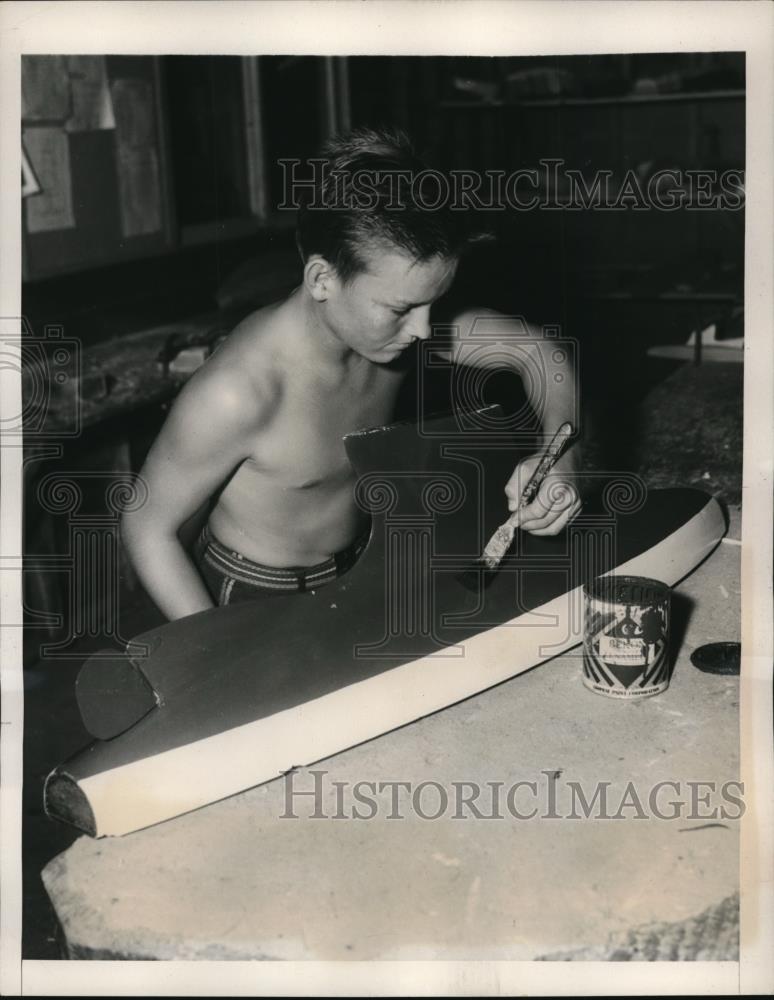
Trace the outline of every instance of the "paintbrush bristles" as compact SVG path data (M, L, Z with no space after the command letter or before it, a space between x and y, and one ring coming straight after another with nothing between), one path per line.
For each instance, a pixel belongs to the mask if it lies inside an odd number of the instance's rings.
M482 555L478 561L478 566L483 566L489 570L496 570L513 541L515 530L521 520L521 510L534 500L546 476L556 462L574 432L572 425L566 421L560 427L543 453L537 466L521 494L518 507L506 522L499 527L490 539Z
M513 541L515 529L515 525L509 521L499 527L493 535L485 548L480 561L489 569L496 569L499 565Z

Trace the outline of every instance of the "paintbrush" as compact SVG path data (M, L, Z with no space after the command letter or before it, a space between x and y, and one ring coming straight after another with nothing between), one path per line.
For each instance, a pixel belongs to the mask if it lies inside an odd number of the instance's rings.
M522 510L534 500L544 480L563 452L574 431L570 422L564 422L544 450L537 466L523 490L519 500L519 506L511 515L494 533L487 544L481 556L474 566L463 574L462 581L467 586L478 582L480 570L495 571L513 542L515 531L519 523Z

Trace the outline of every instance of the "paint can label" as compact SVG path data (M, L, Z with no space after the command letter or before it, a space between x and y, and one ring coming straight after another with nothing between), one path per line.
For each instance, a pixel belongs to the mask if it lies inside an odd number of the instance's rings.
M668 688L671 668L668 639L670 604L670 587L659 581L641 577L619 576L599 577L584 587L585 602L583 680L586 687L598 694L608 697L628 700L656 695Z

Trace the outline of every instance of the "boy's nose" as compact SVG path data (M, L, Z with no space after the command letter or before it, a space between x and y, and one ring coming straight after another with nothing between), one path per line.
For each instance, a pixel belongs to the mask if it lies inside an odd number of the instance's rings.
M414 311L409 332L414 339L426 340L431 335L431 328L429 320L430 314L430 310L428 306Z

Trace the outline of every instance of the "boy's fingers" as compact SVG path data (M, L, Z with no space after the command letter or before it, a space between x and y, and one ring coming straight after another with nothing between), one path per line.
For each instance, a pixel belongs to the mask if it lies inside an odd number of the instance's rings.
M574 488L566 483L556 481L540 491L537 500L525 510L519 526L523 530L533 533L552 527L558 519L562 517L562 527L580 508L580 500Z
M519 529L530 532L545 528L552 524L559 515L557 512L550 511L542 516L534 517L528 520L524 519L519 523Z
M519 523L520 527L527 529L530 525L545 521L551 514L550 508L538 497L530 504L522 508Z
M552 511L541 517L534 517L529 520L522 520L518 526L522 530L531 533L549 527L556 519L559 515Z
M534 527L529 527L525 524L519 525L523 530L527 530L531 534L539 536L551 536L557 534L564 529L567 525L579 512L582 505L580 499L569 508L562 511L551 521L547 525Z
M563 510L571 506L578 498L577 492L572 484L563 479L552 479L545 482L543 488L541 488L540 493L544 498L544 503L546 507L556 510Z
M558 512L568 509L578 500L578 492L574 485L557 474L548 476L542 484L535 499L523 509L518 526L528 531L539 530L551 524ZM505 492L508 499L508 509L512 513L519 509L522 493L539 462L538 458L532 457L519 464L506 485Z
M525 508L519 525L526 530L531 530L544 527L551 523L559 513L570 508L578 499L577 494L572 486L560 480L554 480L543 484L535 500Z
M526 460L518 465L516 469L506 485L505 492L508 499L508 506L509 510L514 511L519 507L522 494L533 472L536 465L532 460Z
M514 528L521 528L523 519L523 510L515 509L509 516L508 520Z

